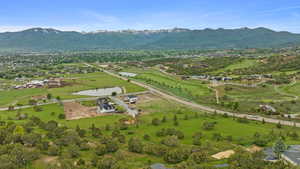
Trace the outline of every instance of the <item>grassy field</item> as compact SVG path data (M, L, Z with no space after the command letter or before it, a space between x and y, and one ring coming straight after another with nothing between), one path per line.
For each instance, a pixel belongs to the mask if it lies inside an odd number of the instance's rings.
M297 81L295 84L291 85L286 85L279 88L290 94L296 95L300 97L300 81Z
M184 134L184 139L180 140L180 144L187 146L192 146L193 135L197 132L201 132L203 135L201 142L203 146L209 149L209 154L211 155L218 152L230 149L233 149L239 145L245 146L246 147L252 145L253 135L258 132L265 138L270 132L286 134L285 133L294 131L300 134L298 129L290 127L284 127L279 129L273 124L263 124L259 122L248 121L247 123L242 123L231 117L213 116L190 109L176 103L161 99L137 105L142 109L148 113L139 117L140 124L139 127L131 126L126 130L121 130L121 133L125 135L127 140L132 137L136 136L142 139L145 134L149 135L151 139L148 141L144 141L144 143L150 143L159 144L163 137L157 137L156 132L163 128L174 128L183 132ZM0 115L1 120L19 123L24 123L28 120L15 120L16 114L19 113L26 113L30 116L37 116L46 122L52 120L59 122L59 124L74 128L78 125L82 128L87 129L93 124L103 129L102 131L107 135L111 135L111 131L105 131L103 128L106 124L113 125L126 115L115 115L69 121L58 119L58 114L63 113L63 106L56 104L42 106L43 110L40 112L35 112L32 108L16 111L1 112ZM127 145L120 145L120 149L119 153L125 154L126 158L120 161L126 166L133 169L141 168L147 166L149 162L154 163L165 163L163 159L152 155L131 153L127 151ZM212 138L215 133L219 133L224 138L232 135L232 141L217 141ZM203 130L202 125L206 122L215 122L216 124L214 130ZM95 151L91 150L80 152L83 159L91 159ZM155 118L161 119L165 116L167 121L157 126L152 126L151 121ZM33 168L46 168L47 164L41 159L36 161L33 165ZM300 144L299 140L294 140L286 136L285 142L288 144ZM210 159L210 164L220 164L227 161ZM175 113L177 117L179 125L174 127L173 120ZM87 138L96 141L98 141L89 136ZM269 141L268 145L271 146L273 143ZM112 156L117 156L117 154L113 152ZM196 118L195 113L199 113ZM134 134L128 134L129 132Z
M0 116L2 120L15 121L13 122L21 123L25 121L23 120L17 120L16 122L15 118L18 113L25 113L29 115L27 116L35 116L40 118L41 120L46 121L54 120L58 122L63 125L74 128L78 125L83 128L87 128L91 126L93 123L98 127L103 126L107 124L113 124L114 122L118 122L118 120L126 116L121 115L115 115L99 117L82 119L79 120L67 121L63 119L59 119L58 116L59 114L63 114L64 112L63 106L58 104L49 104L51 105L47 105L41 106L42 110L41 112L37 112L32 108L25 109L12 111L6 111L0 112Z
M164 90L170 93L184 98L190 100L197 102L202 103L206 102L208 98L214 100L214 93L210 88L209 90L208 85L207 83L196 80L183 80L178 77L170 75L167 75L158 71L151 69L144 70L134 69L129 69L129 71L133 72L138 73L138 75L135 79L149 84L153 86Z
M284 95L281 94L276 91L275 91L274 87L270 85L266 85L265 87L257 86L259 87L243 87L231 85L220 86L224 89L222 90L225 91L223 95L225 95L232 99L236 101L253 101L264 102L268 103L269 102L273 102L280 101L289 100L293 99L293 97Z
M194 116L197 111L184 107L177 105L177 106L167 101L163 101L163 107L156 104L156 102L152 102L142 106L140 106L144 109L153 111L152 113L141 117L144 121L150 122L152 118L161 118L164 116L168 117L168 123L162 125L157 127L141 126L138 130L142 136L142 134L145 131L149 132L155 139L155 134L158 129L162 128L166 128L172 126L172 120L175 112L181 121L179 126L174 128L181 130L185 133L186 137L183 141L184 144L192 144L192 137L195 132L199 131L203 132L206 136L204 141L211 141L212 134L217 132L222 133L223 136L227 136L231 135L236 142L241 138L246 138L250 140L254 133L259 131L263 134L266 134L273 130L277 130L276 125L272 124L262 124L259 122L249 121L249 123L240 123L235 120L231 118L226 118L219 116L212 116L203 114L198 118L194 118ZM215 130L211 131L204 131L200 128L204 122L212 122L216 120L217 124ZM290 127L286 127L282 130L295 130ZM186 114L191 119L187 120L183 120ZM245 141L245 145L250 145L250 142ZM290 140L289 143L296 143ZM160 110L164 110L163 112Z
M222 69L220 69L216 71L212 72L215 73L220 73L228 71L233 71L231 70L239 69L248 68L254 66L257 62L257 60L251 59L243 59L245 60L241 60L240 62L232 64Z
M67 75L65 76L66 80L70 85L61 88L57 88L45 89L47 88L30 89L16 90L0 91L0 106L4 107L9 105L18 103L21 104L27 104L31 97L33 96L46 95L50 92L54 97L58 96L62 99L70 99L83 97L85 96L80 96L72 95L72 93L84 90L99 88L113 87L117 86L125 88L127 93L143 91L145 90L143 88L122 80L111 76L105 73L97 72L98 73L81 74Z
M300 96L299 92L298 87L300 88L299 82L293 85L294 86L286 85L283 87L275 87L271 85L260 85L256 87L245 87L234 85L223 85L215 88L218 90L220 102L224 102L222 104L216 105L215 92L208 88L208 84L207 83L195 80L182 80L178 77L173 75L168 75L152 69L143 70L135 68L130 68L125 71L138 73L136 79L149 84L153 86L164 90L170 93L201 104L206 105L220 109L228 110L229 111L233 111L229 105L233 102L238 102L240 106L238 110L241 113L255 113L261 104L268 104L274 107L281 113L286 114L299 113L299 106L298 101L294 102L295 94Z
M276 109L279 113L286 114L291 114L299 112L299 100L295 100L295 97L292 95L290 95L281 88L279 87L278 89L273 86L269 85L254 87L256 88L250 87L245 87L230 85L221 86L217 87L220 95L220 101L225 103L226 108L226 103L233 102L238 102L240 106L239 107L239 112L254 113L256 112L255 109L258 109L260 104L265 104L270 105Z

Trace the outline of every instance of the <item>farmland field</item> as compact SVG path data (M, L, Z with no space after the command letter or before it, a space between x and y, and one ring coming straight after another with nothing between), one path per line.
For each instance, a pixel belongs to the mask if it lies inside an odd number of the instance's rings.
M257 62L257 60L251 59L253 60L247 59L243 60L240 61L240 62L232 64L222 69L220 69L216 71L212 72L215 73L220 73L228 71L230 71L238 69L248 68L254 66Z
M116 86L120 87L124 87L127 93L143 91L145 90L143 88L130 83L111 76L105 73L97 72L97 73L66 75L65 77L66 81L70 84L64 87L58 88L50 88L52 89L40 88L30 89L14 90L0 91L0 106L4 107L12 104L28 104L28 102L32 96L45 95L49 93L53 95L54 98L58 96L62 99L71 99L84 97L85 96L72 95L72 93L84 90L94 89L99 88L116 87Z

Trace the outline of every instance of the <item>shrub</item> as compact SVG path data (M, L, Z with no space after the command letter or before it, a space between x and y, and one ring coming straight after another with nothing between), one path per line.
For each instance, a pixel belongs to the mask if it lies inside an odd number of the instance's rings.
M216 122L204 122L202 126L203 129L206 130L213 130L216 124Z
M114 152L118 151L119 147L117 142L114 140L109 140L106 144L106 151L109 152Z
M48 150L48 154L52 156L56 156L60 154L60 150L58 146L54 145L51 145Z
M128 149L130 152L141 153L143 152L143 145L141 140L135 137L134 137L130 139L128 143Z
M190 157L195 163L199 164L207 161L209 156L208 155L205 151L200 151L192 153Z
M221 134L219 133L214 133L213 136L213 140L217 141L221 141L223 138Z
M177 137L178 136L169 136L167 137L161 141L161 143L167 146L172 147L177 147L179 145L179 141Z
M239 118L236 120L240 123L249 123L249 120L245 118Z
M106 154L107 153L106 146L102 144L98 145L95 149L95 151L96 155L101 156Z
M161 121L157 118L153 118L155 119L152 119L152 125L156 126L160 125Z
M185 149L179 148L178 149L170 150L164 155L164 159L166 162L174 164L179 163L183 161L188 159L190 152L183 150Z
M60 119L65 119L66 115L65 117L65 114L59 114L58 117Z
M160 157L164 155L165 155L166 151L167 153L168 148L166 146L154 144L152 143L151 143L144 145L143 150L143 152L145 152L147 154L156 156Z
M149 141L150 139L150 135L146 134L145 134L143 138L145 138L143 139Z

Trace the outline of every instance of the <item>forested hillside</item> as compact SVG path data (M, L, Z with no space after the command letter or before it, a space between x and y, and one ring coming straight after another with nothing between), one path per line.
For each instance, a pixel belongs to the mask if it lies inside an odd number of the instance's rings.
M250 28L232 29L207 29L201 30L177 29L150 31L151 30L139 31L128 30L126 31L104 31L85 33L68 31L68 32L51 29L35 28L19 32L8 32L0 34L0 51L68 51L91 50L116 49L120 50L127 49L159 49L163 50L168 49L218 49L241 48L260 48L283 47L296 45L300 44L300 35L287 32L277 32L264 28L248 29Z

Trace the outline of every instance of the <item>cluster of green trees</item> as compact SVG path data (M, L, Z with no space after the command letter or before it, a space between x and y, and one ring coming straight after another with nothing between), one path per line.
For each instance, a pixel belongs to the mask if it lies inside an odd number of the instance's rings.
M67 127L60 124L56 121L52 120L46 122L34 116L30 117L23 123L19 123L0 121L0 169L4 169L25 168L32 165L34 161L46 155L59 157L56 164L48 165L49 169L60 169L64 168L73 169L96 168L101 169L129 169L125 163L128 153L141 154L158 157L162 158L166 163L172 165L175 169L188 168L200 168L209 169L213 167L206 165L213 161L210 156L213 151L214 143L208 143L207 140L211 140L222 143L222 141L235 143L237 142L242 145L254 144L264 146L275 141L279 138L283 141L288 138L299 139L298 134L293 131L289 132L273 131L267 134L255 133L252 139L246 138L240 138L229 136L225 136L220 133L215 131L215 126L219 124L214 121L209 121L205 122L199 126L200 130L194 133L192 139L192 145L186 144L181 144L186 135L178 128L183 121L211 116L207 114L201 115L195 113L194 115L188 114L181 115L175 114L172 118L164 116L160 118L155 117L149 122L139 120L135 127L145 124L151 127L158 128L155 139L147 133L142 136L135 135L134 131L125 123L126 119L122 119L117 123L100 127L96 127L93 123L88 129L84 129L79 126L72 128ZM234 169L241 169L253 162L250 160L258 160L259 164L258 169L269 169L274 164L262 161L263 156L238 151L229 161L230 167ZM160 128L160 126L168 122L172 122L175 127ZM281 150L282 144L276 142L279 153ZM212 137L203 133L205 131L213 132ZM87 159L84 155L88 152L93 156ZM286 167L288 166L277 162L276 164ZM149 160L149 165L153 163Z

